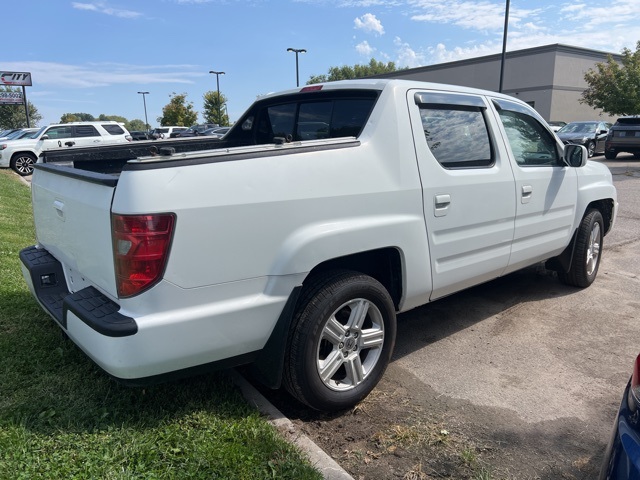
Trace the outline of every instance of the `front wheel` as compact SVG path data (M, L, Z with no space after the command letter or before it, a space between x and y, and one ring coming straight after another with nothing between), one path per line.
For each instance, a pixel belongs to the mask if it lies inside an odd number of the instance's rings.
M380 380L388 364L395 344L396 328L395 308L388 291L376 280L366 275L346 271L325 274L307 286L300 299L299 306L292 323L285 360L284 383L288 391L300 401L315 409L326 411L340 410L351 407L368 395Z
M613 160L616 158L617 154L617 152L613 151L606 151L605 149L604 155L606 160Z
M36 157L30 153L18 153L11 159L10 166L13 170L21 176L25 176L32 175L34 168L33 166L36 161Z
M568 272L561 272L559 276L564 283L579 287L587 287L592 284L596 277L600 262L603 243L604 227L603 217L598 210L588 210L584 217L578 229L575 246L572 259L571 266Z
M596 147L595 142L591 141L587 144L588 157L590 158L594 156Z

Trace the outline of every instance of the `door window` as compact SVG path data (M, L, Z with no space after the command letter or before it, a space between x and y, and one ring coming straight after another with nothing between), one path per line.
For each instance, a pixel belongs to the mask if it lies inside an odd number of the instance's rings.
M49 129L44 133L51 139L61 139L72 138L73 135L72 130L72 126L56 126Z
M508 139L514 157L518 165L523 167L538 166L562 166L556 142L552 135L542 124L539 120L534 117L522 106L505 100L494 100L497 109Z

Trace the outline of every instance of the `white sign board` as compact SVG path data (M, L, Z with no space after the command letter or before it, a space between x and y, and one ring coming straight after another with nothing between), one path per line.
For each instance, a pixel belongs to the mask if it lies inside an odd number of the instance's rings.
M21 86L32 86L31 73L25 72L7 72L0 70L0 85Z
M20 105L24 103L22 92L11 91L9 92L4 91L0 91L0 105Z

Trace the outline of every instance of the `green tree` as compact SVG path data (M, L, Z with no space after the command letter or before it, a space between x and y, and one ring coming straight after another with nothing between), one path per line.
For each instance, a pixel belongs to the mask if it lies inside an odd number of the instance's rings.
M170 96L170 102L162 109L163 115L156 120L163 126L167 125L180 126L191 126L197 123L198 112L194 111L192 102L187 102L186 97L187 93L177 94L174 91Z
M327 74L311 76L307 83L308 85L311 84L368 77L369 76L394 72L398 70L394 62L383 63L372 58L367 66L358 64L352 66L330 67Z
M124 117L116 115L112 115L100 114L98 118L96 119L99 121L115 121L121 123L127 124L128 120Z
M0 129L19 128L27 128L27 123L24 105L0 105ZM35 128L38 124L38 122L42 120L42 117L35 106L31 101L27 101L29 113L30 126ZM13 88L9 86L0 87L0 91L10 92L21 91L21 88Z
M66 123L80 121L95 121L95 117L88 113L64 113L61 118L60 123Z
M589 87L582 94L580 102L601 110L611 115L640 115L640 41L637 41L635 53L628 48L623 49L621 64L617 63L610 54L606 63L597 63L594 68L586 72L584 77Z
M61 124L67 123L80 121L79 117L78 117L74 114L70 113L66 113L61 116L60 121Z
M147 129L146 125L144 121L139 119L134 119L125 124L127 130L132 131L146 131Z
M218 91L209 91L204 93L203 98L204 102L202 114L206 123L214 123L223 126L229 126L229 121L226 105L227 101L226 97L222 94L218 97Z

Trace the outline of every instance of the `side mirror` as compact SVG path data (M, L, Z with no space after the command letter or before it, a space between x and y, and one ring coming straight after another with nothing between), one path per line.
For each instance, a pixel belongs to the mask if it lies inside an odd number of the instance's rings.
M606 130L601 130L597 133L601 134L605 134L609 132Z
M39 139L42 140L48 140L49 138L49 136L45 134L46 135L44 135Z
M564 163L569 166L578 168L583 167L586 163L588 158L588 154L587 149L582 145L578 145L570 144L564 146L564 152L563 157Z

